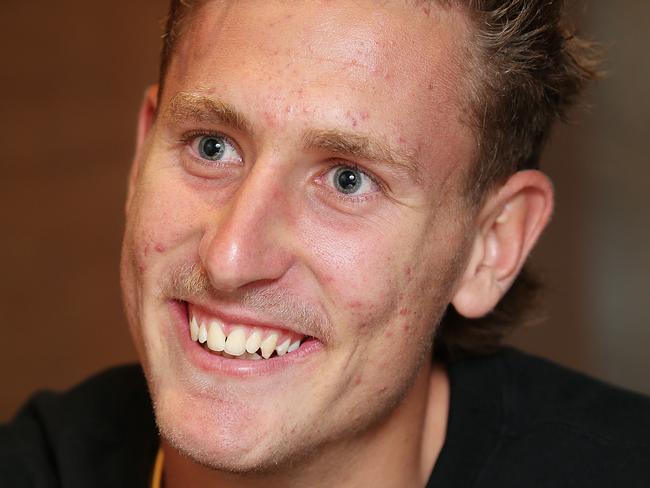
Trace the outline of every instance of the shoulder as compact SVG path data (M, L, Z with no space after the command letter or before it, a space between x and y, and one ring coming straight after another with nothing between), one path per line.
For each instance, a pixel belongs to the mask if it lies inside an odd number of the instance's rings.
M505 379L502 390L504 410L511 415L510 431L523 432L548 424L557 425L580 432L598 442L609 445L650 447L650 398L641 394L625 390L563 367L544 359L528 355L509 348L501 354Z
M500 370L501 436L493 452L495 469L490 474L488 466L484 475L500 481L511 480L506 486L512 486L512 480L527 481L529 486L553 486L561 480L571 486L650 486L650 471L647 464L650 459L650 398L610 385L544 360L513 350L507 350L492 359ZM535 479L539 484L529 483Z
M66 480L66 484L83 486L86 482L105 475L107 487L111 479L115 481L114 486L119 486L120 471L131 470L130 476L136 476L140 468L134 460L153 457L157 448L156 430L145 380L140 366L131 365L110 369L89 379L65 393L39 392L30 399L10 423L0 427L0 480L14 480L9 486L53 486Z

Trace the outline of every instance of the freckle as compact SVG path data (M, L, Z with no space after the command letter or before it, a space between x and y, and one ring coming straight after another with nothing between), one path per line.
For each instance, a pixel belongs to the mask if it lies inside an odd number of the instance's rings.
M159 253L163 253L165 251L165 247L162 244L158 243L155 247L155 251Z

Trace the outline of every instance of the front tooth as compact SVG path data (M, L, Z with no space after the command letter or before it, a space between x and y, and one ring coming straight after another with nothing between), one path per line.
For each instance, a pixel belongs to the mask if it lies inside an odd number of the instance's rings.
M225 347L226 339L225 335L219 323L215 321L210 323L208 331L207 342L208 348L214 351L223 351Z
M190 322L190 330L191 340L196 342L198 339L199 331L199 327L197 323L196 319L193 315L192 318Z
M258 360L262 360L262 356L256 353L247 353L244 355L244 359L252 360L256 361Z
M265 338L262 342L260 347L263 359L268 359L271 355L275 349L277 343L278 337L278 333L272 333Z
M234 356L240 356L245 353L246 347L246 334L243 328L236 327L229 334L225 344L225 352Z
M277 346L276 350L278 356L282 356L287 353L288 349L290 345L290 339L286 339L281 345Z
M261 342L261 333L259 330L255 330L250 336L246 342L246 351L249 353L255 353L259 349Z
M198 341L202 344L206 342L207 340L207 329L205 325L206 324L202 322L199 328L198 339Z
M287 353L290 353L294 351L299 347L301 343L300 340L298 340L294 342L288 347Z

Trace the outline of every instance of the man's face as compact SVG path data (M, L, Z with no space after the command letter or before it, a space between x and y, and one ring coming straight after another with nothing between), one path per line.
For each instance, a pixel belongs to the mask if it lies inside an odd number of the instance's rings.
M149 381L161 431L170 442L199 462L231 470L263 469L356 437L390 416L429 357L433 331L452 295L466 256L469 215L461 191L474 144L470 130L461 123L462 71L459 67L467 27L461 14L452 10L420 8L399 1L209 2L193 17L174 54L156 118L138 152L123 249L122 278L127 315ZM190 335L192 316L209 331L211 324L228 334L226 349L236 354L277 334L281 354L293 343L292 351L263 360L247 353L233 357L213 352ZM213 348L225 347L215 328L209 342Z

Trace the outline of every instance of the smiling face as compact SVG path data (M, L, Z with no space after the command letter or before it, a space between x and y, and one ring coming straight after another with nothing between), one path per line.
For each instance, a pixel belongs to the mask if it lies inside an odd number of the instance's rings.
M432 334L455 289L467 255L470 215L462 191L475 140L461 121L462 74L459 63L466 27L462 15L452 10L420 10L407 3L366 1L319 2L207 2L192 18L173 56L158 108L152 92L141 115L142 142L139 147L130 188L122 263L122 281L127 316L148 378L161 432L174 446L200 463L235 471L262 469L353 439L390 418L429 359Z

